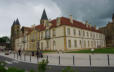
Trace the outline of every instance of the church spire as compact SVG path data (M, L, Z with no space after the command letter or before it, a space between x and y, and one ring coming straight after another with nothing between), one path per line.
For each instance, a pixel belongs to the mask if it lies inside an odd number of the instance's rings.
M41 20L48 20L47 15L45 10L44 8L42 15Z
M13 25L15 25L15 21L14 19Z
M20 23L17 17L17 21L16 19L15 24L20 25Z

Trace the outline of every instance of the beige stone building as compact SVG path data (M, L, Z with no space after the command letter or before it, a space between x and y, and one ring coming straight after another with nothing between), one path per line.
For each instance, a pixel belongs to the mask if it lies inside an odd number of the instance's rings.
M105 39L105 35L100 32L100 31L95 28L97 27L92 27L87 21L84 23L78 21L73 19L71 15L69 18L63 17L59 17L55 19L51 20L48 20L45 10L44 10L41 18L40 23L39 25L34 25L36 26L31 27L22 34L24 35L16 39L15 45L17 46L16 49L17 51L20 47L21 48L26 51L36 51L39 47L41 51L42 50L47 50L64 51L73 50L82 49L97 48L101 48L102 46L102 48L106 46ZM20 42L20 43L17 42L21 41ZM20 45L20 46L17 45L21 44ZM23 41L24 39L24 43Z

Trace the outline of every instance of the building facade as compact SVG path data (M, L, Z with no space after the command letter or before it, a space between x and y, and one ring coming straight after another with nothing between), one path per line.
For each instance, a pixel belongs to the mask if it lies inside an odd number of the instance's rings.
M114 13L112 16L112 22L110 22L104 27L99 28L99 29L106 37L105 36L106 42L106 46L109 47L114 47Z
M44 9L40 22L40 24L35 26L35 25L31 27L26 30L27 31L22 33L23 36L21 36L15 39L15 45L18 47L14 48L17 50L21 48L24 50L27 51L35 51L39 49L42 50L48 50L61 51L65 51L81 49L99 48L102 48L106 46L105 39L105 35L100 32L100 31L95 28L97 27L92 27L86 20L85 24L76 20L73 19L71 15L69 18L63 17L59 17L53 20L48 20L48 18ZM19 43L18 44L19 40L24 40L24 43L23 41L19 41L21 42ZM20 45L20 46L17 45L21 44ZM21 46L22 44L22 48ZM18 48L19 46L20 48Z

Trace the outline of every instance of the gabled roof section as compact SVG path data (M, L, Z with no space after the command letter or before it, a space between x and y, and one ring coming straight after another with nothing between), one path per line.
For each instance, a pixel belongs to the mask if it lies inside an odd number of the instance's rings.
M45 10L44 8L41 18L41 20L48 20L48 18Z

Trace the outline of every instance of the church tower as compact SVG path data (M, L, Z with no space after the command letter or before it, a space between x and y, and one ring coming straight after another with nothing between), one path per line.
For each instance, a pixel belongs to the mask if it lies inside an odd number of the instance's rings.
M20 27L20 23L18 19L15 21L15 19L11 28L11 47L14 51L15 49L15 39L20 36L20 30L21 32Z
M45 9L44 9L40 20L40 24L44 24L44 22L48 21L48 19Z

